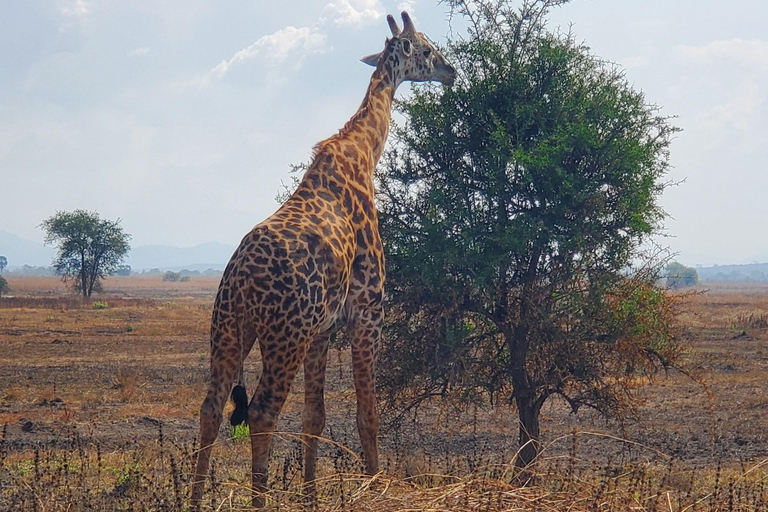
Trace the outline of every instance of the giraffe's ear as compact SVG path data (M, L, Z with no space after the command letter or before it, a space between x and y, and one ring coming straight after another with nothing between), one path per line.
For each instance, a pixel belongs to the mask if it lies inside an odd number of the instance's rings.
M381 53L375 53L377 54L373 54L360 58L361 62L376 67L379 59L381 55Z

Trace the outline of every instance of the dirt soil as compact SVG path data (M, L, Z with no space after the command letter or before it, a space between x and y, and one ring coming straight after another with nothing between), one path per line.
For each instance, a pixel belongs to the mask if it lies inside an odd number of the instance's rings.
M0 424L7 447L19 451L40 445L56 446L75 435L106 450L128 446L163 435L174 443L194 443L197 435L197 412L203 397L208 360L208 330L217 278L193 278L189 283L163 283L157 278L108 279L103 294L86 303L72 296L53 279L7 279L17 295L0 298ZM604 420L586 410L572 415L564 403L552 399L543 410L542 426L547 456L556 461L575 448L582 462L631 459L666 460L670 457L685 466L696 467L717 460L734 464L768 457L768 319L768 287L717 287L690 299L682 316L690 349L686 356L702 382L674 372L659 376L644 389L645 402L636 417L621 422ZM433 469L448 472L483 461L508 462L516 450L517 435L514 411L507 407L473 409L458 413L435 406L397 429L389 428L385 417L381 437L383 466L398 464L406 473ZM355 424L355 406L348 352L336 348L330 356L326 397L328 417L325 435L359 453ZM283 432L301 432L302 376L298 377L277 428ZM258 354L250 355L247 377L252 390L258 375ZM330 444L321 449L321 456L330 457L337 448ZM229 437L227 425L222 426L221 437ZM575 446L572 433L578 432Z

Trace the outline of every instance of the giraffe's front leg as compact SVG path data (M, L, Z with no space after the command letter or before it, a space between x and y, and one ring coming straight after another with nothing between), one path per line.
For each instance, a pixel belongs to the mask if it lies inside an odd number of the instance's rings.
M375 390L375 369L382 329L383 317L383 309L380 304L367 309L356 311L350 319L349 332L351 344L354 381L357 400L357 424L363 451L366 473L372 476L378 472L378 461L377 438L379 427L379 418L377 410Z

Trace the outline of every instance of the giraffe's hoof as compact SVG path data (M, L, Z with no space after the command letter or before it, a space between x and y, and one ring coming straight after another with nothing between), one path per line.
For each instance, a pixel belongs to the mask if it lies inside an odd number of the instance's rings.
M245 387L238 385L233 388L231 393L231 397L235 405L235 409L230 416L230 424L234 426L245 423L248 418L248 406L247 393Z

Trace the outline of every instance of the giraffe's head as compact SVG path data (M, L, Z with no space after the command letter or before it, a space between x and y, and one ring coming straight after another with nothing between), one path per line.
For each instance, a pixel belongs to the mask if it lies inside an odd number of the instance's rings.
M402 12L403 27L401 31L392 15L388 15L387 20L393 36L387 39L385 48L382 52L361 58L362 62L374 66L388 74L398 83L405 81L438 81L446 85L452 85L456 77L456 70L435 48L423 33L416 30L410 17L407 12Z

